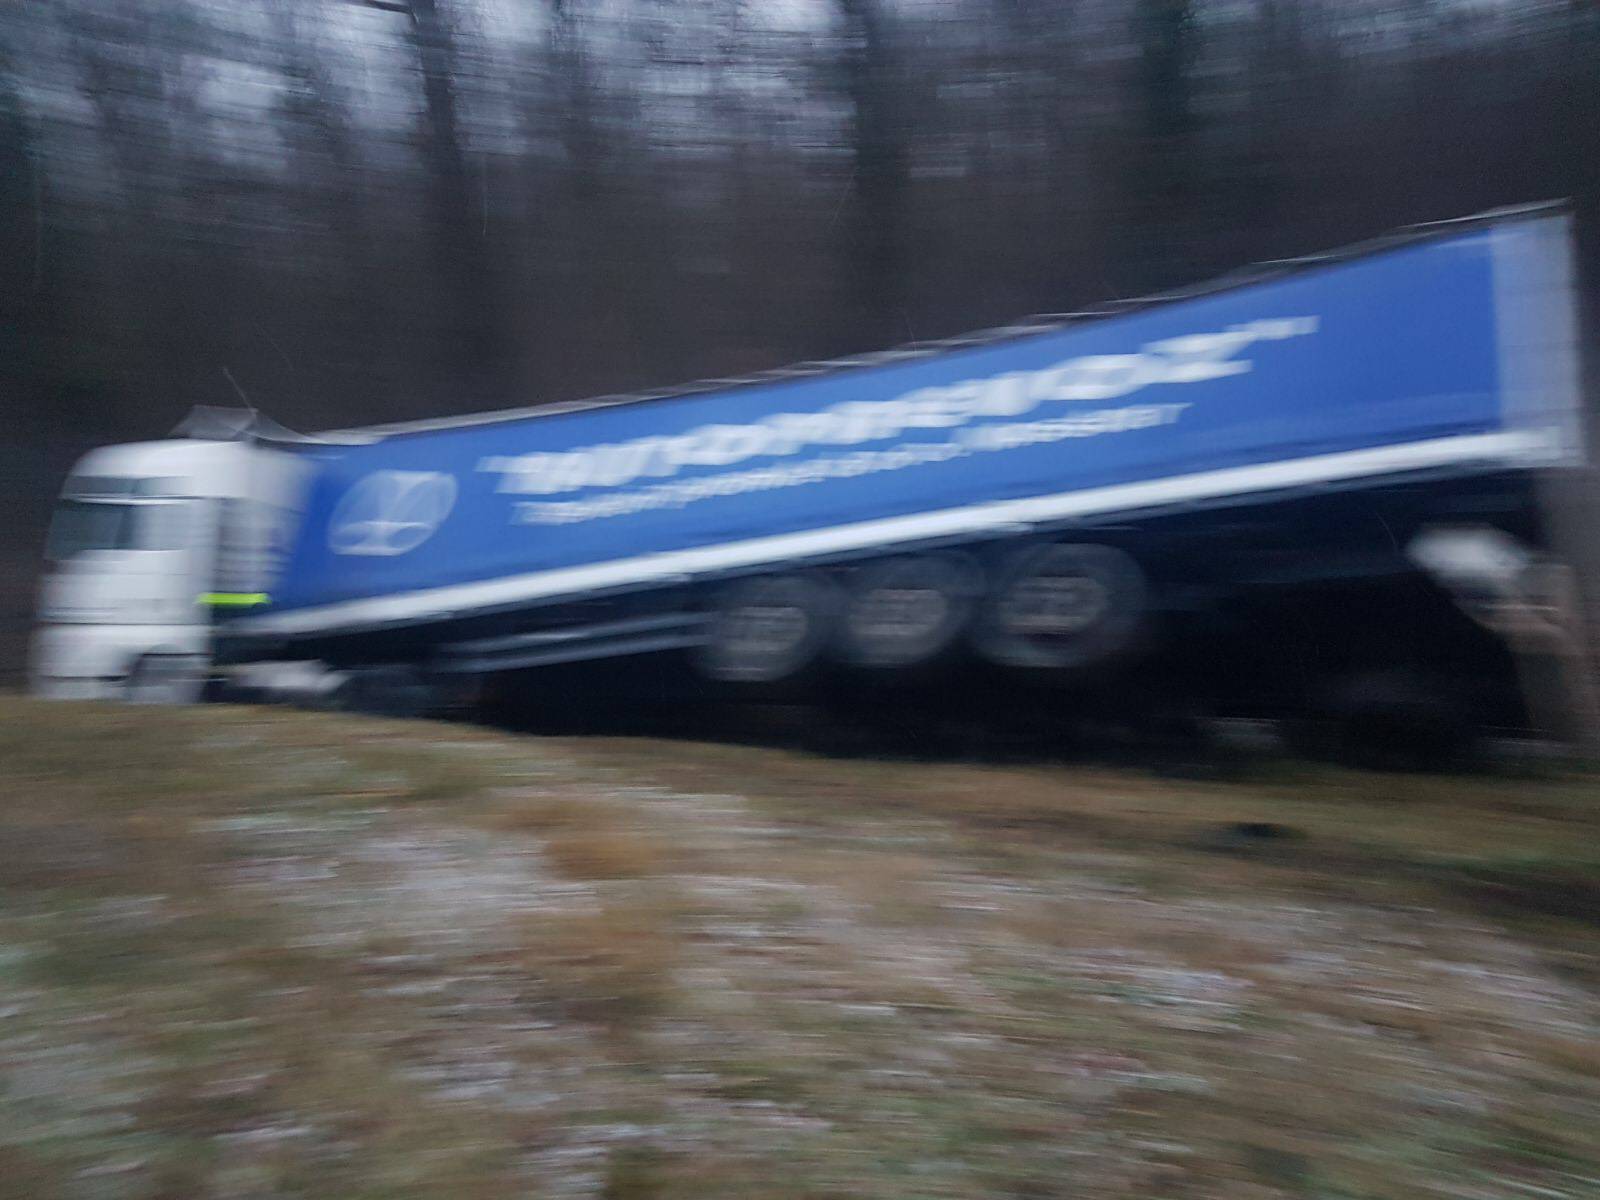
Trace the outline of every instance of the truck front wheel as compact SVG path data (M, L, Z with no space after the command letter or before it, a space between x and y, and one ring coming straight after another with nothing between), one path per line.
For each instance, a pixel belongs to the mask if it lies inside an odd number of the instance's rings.
M154 653L141 656L125 679L123 689L126 700L131 703L158 705L185 705L199 702L203 697L208 678L207 662L202 656L171 653Z

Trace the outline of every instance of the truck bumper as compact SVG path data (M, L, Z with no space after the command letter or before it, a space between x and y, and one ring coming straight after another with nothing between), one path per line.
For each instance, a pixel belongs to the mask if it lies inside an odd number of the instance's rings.
M206 655L211 631L205 626L61 624L44 626L35 633L30 647L29 688L32 695L48 699L79 700L120 698L127 676L144 655Z

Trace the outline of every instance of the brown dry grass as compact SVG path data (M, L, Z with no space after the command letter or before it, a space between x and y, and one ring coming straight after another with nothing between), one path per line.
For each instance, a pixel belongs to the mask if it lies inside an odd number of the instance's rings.
M1128 770L845 762L763 750L619 740L536 741L455 728L224 709L163 712L6 702L0 708L0 1083L0 1197L140 1200L276 1197L877 1197L1513 1197L1600 1194L1599 949L1594 924L1557 911L1526 918L1505 892L1589 881L1600 809L1593 780L1400 779L1294 768L1236 782L1169 782ZM1289 845L1218 841L1218 828L1251 819L1285 822L1303 835Z
M1590 773L1552 769L1537 777L1389 775L1292 763L1264 764L1226 781L1164 780L1131 769L979 766L956 763L905 763L828 759L793 752L724 745L590 737L553 743L586 764L641 771L676 787L736 791L766 804L766 811L786 821L812 826L853 820L863 811L897 819L933 817L951 821L997 853L1028 855L1031 848L1073 843L1214 857L1219 849L1249 857L1252 873L1279 865L1326 888L1369 877L1417 879L1531 910L1571 915L1573 908L1600 920L1600 786ZM1282 842L1236 842L1229 831L1248 824L1284 827L1295 836Z
M602 880L640 879L661 873L666 863L667 848L610 800L596 794L532 793L525 790L499 798L482 821L492 829L537 837L543 854L564 874L573 879Z
M611 899L597 910L544 915L525 920L520 926L520 968L569 1018L601 1024L613 1032L623 1032L666 1011L676 990L672 974L681 957L680 940L664 910L670 904L647 896L629 900Z

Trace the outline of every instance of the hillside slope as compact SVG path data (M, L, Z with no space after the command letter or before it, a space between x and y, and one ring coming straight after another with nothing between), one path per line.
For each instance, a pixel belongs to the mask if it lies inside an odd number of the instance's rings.
M1 700L0 718L0 1197L373 1197L1507 1197L1600 1195L1600 960L1597 784L1591 779L1472 780L1303 772L1290 768L1231 783L1168 782L1131 771L838 761L768 750L632 740L515 738L472 729L221 708L168 712Z

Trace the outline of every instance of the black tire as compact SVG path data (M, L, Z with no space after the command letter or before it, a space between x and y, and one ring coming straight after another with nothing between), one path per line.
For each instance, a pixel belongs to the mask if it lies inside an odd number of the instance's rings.
M200 703L204 698L209 679L208 665L203 657L194 655L156 653L143 656L134 665L123 683L123 695L129 703L173 706Z
M837 587L813 573L753 577L735 582L721 592L712 615L706 643L695 654L696 667L708 678L724 682L773 683L797 676L813 663L832 636L840 607Z
M1147 591L1143 573L1130 555L1111 547L1091 544L1053 544L1019 551L1001 570L995 587L982 607L974 627L973 643L982 656L1002 666L1048 670L1069 670L1096 665L1131 649L1146 619Z
M870 564L860 569L849 584L838 625L837 652L841 660L852 665L886 670L907 669L931 663L949 650L969 624L983 586L978 568L959 557L940 555L897 558Z

